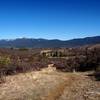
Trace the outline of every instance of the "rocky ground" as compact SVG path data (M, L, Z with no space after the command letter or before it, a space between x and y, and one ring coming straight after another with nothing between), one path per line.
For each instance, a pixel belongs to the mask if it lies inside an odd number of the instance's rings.
M26 73L11 76L7 76L6 78L6 82L2 84L0 84L0 100L100 100L100 82L98 81L91 80L90 76L89 78L85 73L68 73L58 72L53 68L46 68L41 71Z

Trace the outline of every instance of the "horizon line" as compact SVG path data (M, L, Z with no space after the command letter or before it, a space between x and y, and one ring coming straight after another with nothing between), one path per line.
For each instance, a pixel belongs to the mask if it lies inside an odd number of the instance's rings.
M39 38L27 37L19 37L7 39L0 39L0 41L3 40L10 41L18 39L34 39L39 40L37 39L46 40L54 40L65 41L77 39L81 39L94 37L99 37L100 35L95 35L97 36L92 36L82 37L69 39L64 40L66 39L56 39L58 38L51 39L43 38Z

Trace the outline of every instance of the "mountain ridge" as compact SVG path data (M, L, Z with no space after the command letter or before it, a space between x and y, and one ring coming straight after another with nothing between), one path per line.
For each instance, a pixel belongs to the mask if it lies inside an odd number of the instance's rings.
M96 36L92 37L88 37L82 38L77 38L69 40L65 40L53 39L49 40L49 39L38 38L40 39L30 38L23 38L9 39L4 39L0 40L0 47L14 47L19 48L23 47L32 48L54 48L58 47L56 48L63 47L75 47L87 45L99 44L100 42L100 36Z

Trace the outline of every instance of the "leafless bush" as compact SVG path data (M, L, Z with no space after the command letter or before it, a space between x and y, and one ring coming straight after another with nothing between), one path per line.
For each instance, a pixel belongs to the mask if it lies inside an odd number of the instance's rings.
M6 77L4 73L2 72L0 72L0 84L3 83L7 82L6 81Z
M54 56L54 57L51 58L40 55L40 51L43 49L31 49L25 50L21 49L3 49L5 48L0 49L0 71L4 73L6 74L4 75L10 75L18 73L30 71L37 70L42 70L40 69L48 66L48 64L53 63L57 69L58 70L70 72L72 72L74 68L77 71L83 71L92 70L96 70L100 62L100 47L91 47L86 46L88 47L74 48L70 48L72 49L66 48L68 49L64 49L60 50L65 52L61 52L61 54L57 53L57 50L60 51L57 49Z

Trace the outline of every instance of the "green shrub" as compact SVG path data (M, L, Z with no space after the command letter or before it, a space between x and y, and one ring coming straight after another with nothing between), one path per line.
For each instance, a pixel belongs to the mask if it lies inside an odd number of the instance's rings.
M19 51L28 51L28 48L19 48Z
M0 66L2 66L9 65L11 62L10 58L8 57L0 57Z

